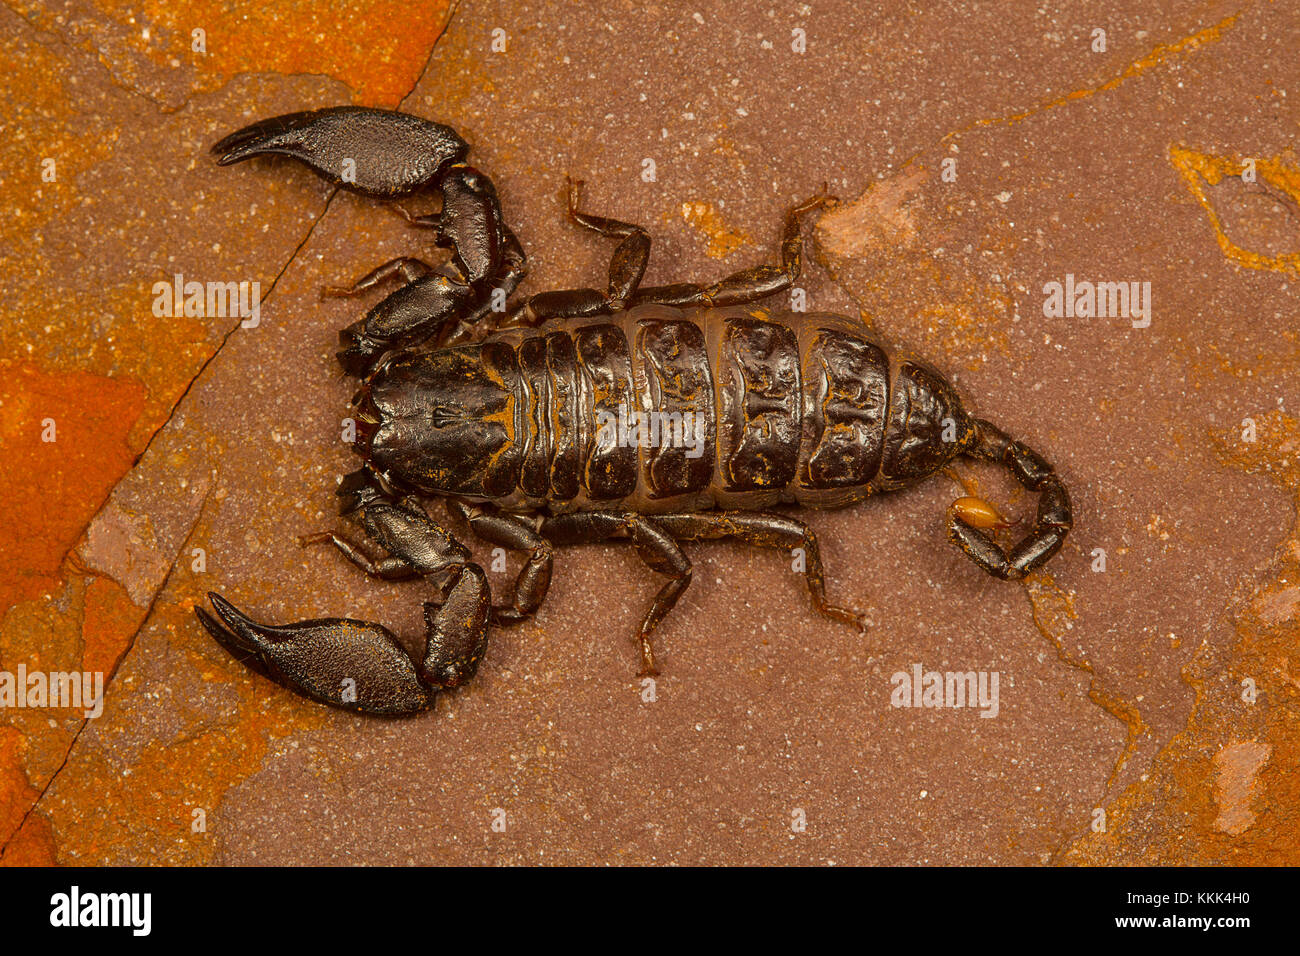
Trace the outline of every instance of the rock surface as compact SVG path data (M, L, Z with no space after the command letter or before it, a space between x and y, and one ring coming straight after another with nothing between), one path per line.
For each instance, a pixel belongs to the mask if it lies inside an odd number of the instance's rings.
M0 534L0 671L101 671L107 682L100 716L78 708L0 708L0 844L3 863L1298 863L1300 374L1300 160L1296 153L1300 24L1285 4L987 4L929 13L910 4L833 2L743 11L717 0L574 13L566 2L323 3L268 2L246 16L206 2L125 15L91 2L9 2L0 25L4 53L0 250L7 282L0 333L0 471L15 494ZM588 209L647 226L655 240L647 282L713 279L773 256L781 210L827 181L843 202L818 222L802 286L810 309L855 315L952 376L976 410L1051 459L1072 491L1077 525L1062 554L1024 585L988 579L945 541L943 511L966 485L1021 517L1033 504L1001 475L969 464L905 493L810 517L822 540L832 598L871 611L866 638L819 620L783 556L722 544L693 547L694 583L658 634L662 674L651 696L637 679L633 632L657 583L626 547L593 547L560 554L550 598L532 623L496 632L477 679L419 719L374 721L307 704L232 661L196 624L192 610L213 589L272 622L344 613L419 632L419 585L373 585L331 553L298 548L298 535L336 525L334 483L355 461L340 436L352 389L332 360L336 334L365 304L318 295L399 254L441 255L390 212L283 162L216 168L207 147L252 119L345 102L396 107L456 126L496 185L532 263L526 291L600 283L611 249L564 222L564 174L586 179ZM260 321L155 313L156 285L175 278L261 283ZM998 710L892 707L896 679L920 670L998 673ZM1049 283L1149 282L1150 316L1048 316Z

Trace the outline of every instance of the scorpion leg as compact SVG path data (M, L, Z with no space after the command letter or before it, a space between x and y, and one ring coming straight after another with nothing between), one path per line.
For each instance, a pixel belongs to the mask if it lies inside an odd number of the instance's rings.
M656 515L654 520L678 541L694 541L706 539L735 538L751 545L790 552L802 548L805 580L814 606L819 613L859 630L866 630L866 616L854 611L829 604L825 592L825 578L818 541L814 532L802 522L790 516L771 512L723 511L713 512Z
M394 276L400 276L404 285L410 285L434 272L433 268L421 260L410 257L399 257L382 264L357 280L352 285L327 287L323 291L323 295L335 297L349 297L357 295Z
M976 419L971 445L965 452L968 456L1007 466L1022 486L1040 494L1035 521L1028 535L1007 552L975 523L983 523L980 516L967 509L955 506L949 510L947 525L949 537L986 572L999 578L1017 580L1038 568L1059 551L1072 525L1072 509L1068 493L1052 467L1036 453L1021 443L1013 440L987 421Z
M502 306L526 273L526 261L523 251L514 235L507 229L505 251L495 273L488 279L475 285L463 283L433 271L408 282L375 305L364 319L342 330L339 337L343 347L337 357L344 370L357 377L368 376L385 354L395 348L413 346L437 336L437 345L450 345L479 334L484 323L479 321L498 304Z
M576 224L608 237L622 239L612 255L609 267L609 284L606 292L588 288L544 292L532 296L497 327L505 329L532 326L551 319L594 316L624 308L635 294L647 267L651 240L645 229L639 226L582 212L579 208L583 182L566 177L568 217Z
M606 292L589 288L542 292L532 296L505 320L495 327L504 329L536 325L551 319L594 316L617 310L626 306L638 287L647 266L651 241L649 235L642 227L585 213L579 210L583 182L566 178L568 216L574 223L608 237L622 239L612 256L609 268L609 284Z
M398 580L416 576L421 574L412 564L402 557L395 555L377 559L370 556L363 547L337 532L325 531L299 537L299 544L304 547L315 544L329 542L354 565L369 575L387 580Z
M410 500L396 501L387 498L364 470L348 477L338 491L345 498L344 513L358 512L368 535L392 555L388 559L372 560L358 546L329 532L308 537L306 543L329 540L363 570L381 577L426 576L441 581L442 601L425 603L426 637L424 656L417 662L389 630L378 624L343 618L318 619L277 626L259 624L215 593L209 594L216 616L196 607L200 622L221 645L258 672L307 697L336 707L377 715L408 715L431 707L437 691L461 685L472 677L487 646L491 598L483 569L469 561L469 552Z
M800 274L803 242L800 226L803 214L836 201L823 188L821 192L787 210L782 235L779 266L761 265L739 271L710 285L680 284L639 289L632 297L631 304L656 303L675 306L717 307L747 303L786 290L792 286Z
M507 513L486 511L481 506L467 506L455 500L449 502L449 507L467 521L472 531L485 542L511 550L529 552L529 557L517 576L511 605L493 607L493 624L507 624L522 621L534 614L546 596L552 576L554 550L550 543L523 519Z
M583 181L566 178L568 215L574 223L608 237L621 239L612 256L609 268L609 285L607 295L611 309L622 308L635 292L643 277L648 263L651 240L644 228L623 222L584 213L579 210Z
M580 182L569 181L569 214L576 223L604 235L623 238L610 263L610 284L607 293L591 288L544 292L532 296L498 327L509 328L535 325L550 319L595 316L633 305L655 303L676 306L713 307L747 303L790 288L800 275L803 242L800 228L803 215L835 201L824 190L787 210L782 236L780 266L762 265L743 270L710 285L682 284L645 288L639 286L649 257L650 239L643 227L579 212Z
M630 512L581 512L545 518L540 532L555 545L564 545L600 542L620 538L629 538L636 547L639 556L652 570L672 577L658 593L643 621L638 638L641 656L641 668L638 676L652 676L657 674L651 636L658 625L676 603L691 581L692 569L689 559L669 534L652 519Z

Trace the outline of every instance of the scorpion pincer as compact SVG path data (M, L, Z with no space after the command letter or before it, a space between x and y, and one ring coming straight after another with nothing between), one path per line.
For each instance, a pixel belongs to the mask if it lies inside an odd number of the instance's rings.
M979 499L961 498L948 510L947 534L982 570L1002 579L1020 579L1058 552L1073 522L1068 493L1050 465L1028 447L966 411L952 386L925 362L891 352L860 323L829 314L769 312L748 304L790 288L800 272L802 217L834 201L823 191L786 212L778 264L754 266L707 285L641 286L651 244L644 228L580 211L581 183L568 184L568 214L575 224L617 241L606 287L543 292L505 306L527 271L522 246L503 222L497 191L489 178L465 162L469 147L451 128L402 113L345 107L276 117L235 132L212 147L221 166L272 153L294 157L342 188L388 200L427 188L442 195L440 213L407 218L452 251L450 269L405 256L382 265L336 294L355 295L394 279L399 287L340 335L339 363L362 383L354 402L360 467L340 483L341 514L354 516L383 556L335 531L306 536L302 544L329 542L365 573L385 579L428 578L435 590L424 606L427 632L423 656L413 655L381 624L326 618L273 627L255 622L217 594L209 594L216 616L196 608L201 623L226 649L264 675L315 701L368 714L405 715L428 709L439 692L470 680L484 654L490 627L529 619L547 595L556 547L613 540L628 540L648 567L667 578L640 624L641 673L656 673L651 635L692 579L682 543L727 537L765 548L803 551L806 584L818 612L856 628L865 627L861 615L828 602L817 537L782 505L832 509L917 483L960 456L1000 463L1039 498L1036 517L1025 538L1007 552L988 532L1007 525ZM525 556L508 601L494 605L485 574L465 547L426 514L419 499L441 497L481 540Z

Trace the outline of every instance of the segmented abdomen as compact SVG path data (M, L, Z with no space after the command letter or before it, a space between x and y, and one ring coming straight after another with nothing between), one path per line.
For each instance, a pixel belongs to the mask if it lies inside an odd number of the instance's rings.
M776 316L741 308L688 311L644 305L616 316L554 323L541 330L502 336L497 340L516 349L519 365L520 473L517 488L500 504L557 511L607 507L648 512L723 507L764 507L782 500L830 507L910 483L933 472L955 454L969 427L956 394L935 372L913 361L895 361L863 325L832 315L790 313Z
M498 334L481 345L399 357L371 380L363 413L379 421L364 452L379 469L424 491L487 498L508 509L553 511L624 509L645 513L768 506L781 501L828 508L911 483L935 471L960 451L971 427L951 386L924 364L892 357L862 324L827 314L768 313L742 308L685 311L648 304L608 317L551 322L541 328Z

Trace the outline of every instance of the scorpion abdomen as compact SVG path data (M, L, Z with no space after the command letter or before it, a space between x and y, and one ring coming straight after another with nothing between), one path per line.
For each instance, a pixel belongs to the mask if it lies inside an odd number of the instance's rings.
M762 508L785 502L812 507L835 507L914 483L942 467L969 443L973 426L953 388L926 364L897 356L860 324L832 314L770 313L750 308L685 310L646 304L609 316L553 321L542 330L515 330L493 336L481 344L401 354L377 371L363 390L362 417L376 421L359 450L381 474L424 493L486 500L512 511L632 510L648 513L726 508Z

